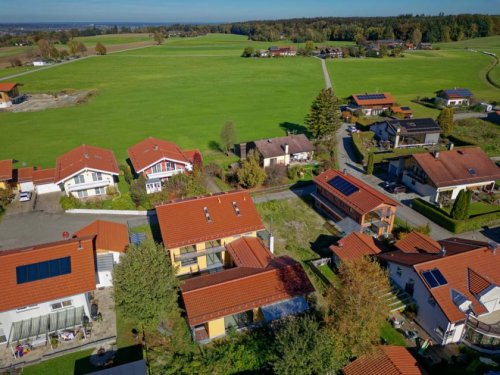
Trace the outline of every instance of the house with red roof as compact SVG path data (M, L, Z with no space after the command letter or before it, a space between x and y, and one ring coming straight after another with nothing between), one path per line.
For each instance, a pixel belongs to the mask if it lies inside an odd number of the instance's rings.
M360 111L363 115L368 116L374 116L379 115L388 110L396 104L395 100L391 94L386 92L387 93L374 93L356 94L351 96L350 105L346 108L352 112Z
M229 329L241 329L263 324L293 314L301 313L309 309L305 297L315 291L300 263L287 256L275 257L259 238L251 237L242 237L225 245L226 257L223 271L186 279L181 287L182 298L187 319L195 341L202 343L224 336Z
M377 190L351 175L345 172L330 169L315 177L316 192L312 193L317 208L335 220L340 230L346 234L353 232L359 232L369 234L376 237L389 235L393 228L396 210L399 203L381 193Z
M55 177L55 183L61 187L61 190L65 191L67 195L72 195L80 199L90 197L102 197L106 195L108 188L117 189L117 180L119 173L118 166L114 155L112 151L107 149L88 145L81 145L66 153L57 158L56 162Z
M0 108L7 108L22 101L25 97L19 93L19 88L20 84L16 83L0 82Z
M195 340L202 343L224 336L231 327L239 329L265 323L286 315L304 312L309 307L304 297L315 291L300 263L288 257L275 257L273 253L258 236L265 228L248 191L234 191L213 195L175 201L156 207L157 215L164 247L168 250L173 265L177 270L177 275L183 279L181 289L184 310Z
M333 254L333 261L338 266L341 261L352 261L357 260L365 256L373 256L380 253L381 251L377 244L372 236L365 234L356 232L352 232L338 241L336 245L331 245L330 248Z
M138 175L142 174L146 180L146 190L148 194L161 191L163 182L174 175L192 170L195 156L197 154L201 160L201 153L197 150L182 150L174 143L150 137L127 149L129 158L136 174Z
M426 375L427 373L412 355L407 348L399 346L381 346L376 349L375 353L358 358L343 368L342 375Z
M0 303L0 345L16 346L17 342L27 340L34 346L39 345L45 345L49 339L49 335L68 328L72 329L76 326L82 326L82 316L90 316L90 292L96 289L94 236L86 236L63 241L48 243L25 248L0 251L0 263L2 267L0 274L0 281L3 297Z
M120 262L120 258L127 251L129 244L129 235L127 225L115 222L102 220L97 220L74 233L73 237L82 238L90 236L94 237L94 245L96 252L97 282L97 288L104 287L109 287L113 285L112 273L114 266Z
M257 237L257 232L263 231L265 227L248 192L244 191L234 191L225 193L175 201L156 207L156 210L164 247L169 251L172 263L176 267L178 275L190 275L222 268L227 262L227 253L225 245L243 236L250 237Z
M458 238L452 238L436 241L422 234L412 234L396 243L397 250L377 255L378 259L387 266L392 281L411 296L418 307L416 320L433 339L436 344L442 345L463 342L479 350L489 350L500 351L500 287L500 254L497 254L498 244Z
M13 163L12 159L7 159L9 160L0 160L0 189L6 189L9 187L13 177Z
M432 153L417 153L390 163L389 173L399 175L403 183L411 189L423 196L428 197L432 203L447 204L455 200L461 190L468 190L490 192L494 191L495 181L500 179L500 170L482 149L478 147L455 149L444 151L436 151Z

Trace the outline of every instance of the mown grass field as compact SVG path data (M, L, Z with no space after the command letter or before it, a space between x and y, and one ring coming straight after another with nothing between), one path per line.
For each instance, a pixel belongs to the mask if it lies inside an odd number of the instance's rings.
M126 34L115 34L103 35L84 37L76 37L75 40L80 41L87 46L95 46L96 42L100 42L105 45L111 45L133 43L138 42L149 41L153 39L151 35L146 33L128 33Z
M0 149L0 158L14 158L29 165L53 166L57 156L82 143L92 144L113 149L119 161L124 161L128 147L148 136L154 136L176 142L183 148L200 148L206 160L229 160L215 150L221 128L226 121L235 121L238 141L284 135L284 126L300 130L312 101L324 84L320 63L317 59L305 58L244 59L239 57L245 47L266 48L272 45L286 45L291 43L285 41L274 43L248 41L245 36L217 34L194 38L170 38L161 46L155 46L77 61L16 78L23 85L22 92L56 92L69 89L82 90L96 90L96 94L88 103L69 108L48 110L34 113L0 113L0 130L4 140ZM500 91L488 85L480 75L491 62L491 57L460 50L442 50L438 51L407 53L405 58L329 60L328 65L337 95L344 97L356 92L375 91L391 91L401 104L410 104L410 100L418 96L432 96L433 92L444 87L464 86L469 88L479 97L491 100L500 98ZM124 42L123 35L88 37L88 43L94 44L98 38L104 43ZM417 116L436 116L437 111L412 104ZM146 38L134 34L129 38ZM341 42L329 44L344 45L348 43Z
M149 135L176 142L183 148L199 148L207 158L219 157L220 153L212 150L219 139L220 130L226 121L235 121L238 141L243 141L285 134L280 123L302 124L311 102L324 84L319 60L313 59L244 59L239 57L243 47L232 57L221 56L203 57L192 56L174 57L169 56L170 44L81 60L20 77L24 92L55 92L66 89L92 89L98 92L88 103L69 108L48 110L34 113L0 113L1 134L10 142L4 142L0 150L0 158L14 158L30 165L52 166L58 155L82 143L111 148L119 160L125 160L127 148ZM220 48L212 35L207 43L216 51ZM193 42L186 39L177 39L180 44ZM222 42L227 41L227 36L222 36Z
M406 53L404 58L360 59L328 60L328 67L334 88L338 96L345 97L358 93L373 92L391 92L400 105L409 105L415 112L415 117L429 116L435 117L440 113L436 110L410 102L418 97L434 97L436 91L447 88L460 87L465 87L470 89L478 99L490 100L500 100L500 90L487 83L484 77L485 72L492 62L492 58L486 55L460 50L441 50L439 51L416 51Z

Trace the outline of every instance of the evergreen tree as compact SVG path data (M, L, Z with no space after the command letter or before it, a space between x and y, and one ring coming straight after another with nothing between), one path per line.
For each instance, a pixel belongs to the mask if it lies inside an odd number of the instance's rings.
M240 185L246 188L253 188L258 186L262 184L266 178L266 174L263 168L260 167L260 155L256 150L251 150L248 155L247 160L244 161L242 165L237 171L237 175L238 181Z
M231 150L236 141L235 124L231 121L227 121L229 122L226 122L221 130L220 137L221 145L222 149L226 155L228 155L230 150Z
M340 108L338 99L334 95L333 91L330 87L329 89L323 89L314 100L309 113L306 118L306 123L308 126L310 131L313 135L317 139L333 135L340 127L342 123L340 115Z
M451 210L450 215L453 219L460 220L464 220L468 218L469 214L470 203L472 196L472 191L461 190L458 195Z
M440 115L438 116L437 121L443 131L443 135L446 137L450 135L451 134L453 130L454 118L454 113L453 108L443 108L441 111Z
M374 156L373 152L370 152L368 156L368 159L366 168L366 172L368 175L372 175L374 170Z

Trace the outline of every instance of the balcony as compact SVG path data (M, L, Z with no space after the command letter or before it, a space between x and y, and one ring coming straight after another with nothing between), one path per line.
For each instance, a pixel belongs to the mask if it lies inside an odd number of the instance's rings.
M474 349L483 352L491 354L500 354L500 310L483 317L476 318L476 317L469 316L467 320L463 342Z
M183 169L172 169L168 170L154 173L147 174L147 178L150 179L158 179L167 178L172 176L183 172L185 170Z
M216 246L200 251L195 251L187 253L174 255L175 261L179 261L197 258L203 256L209 255L210 254L219 253L225 250L225 246Z
M114 183L106 179L103 179L103 180L87 182L77 184L73 182L73 183L69 184L66 186L66 190L70 192L82 190L86 190L94 188L105 187Z

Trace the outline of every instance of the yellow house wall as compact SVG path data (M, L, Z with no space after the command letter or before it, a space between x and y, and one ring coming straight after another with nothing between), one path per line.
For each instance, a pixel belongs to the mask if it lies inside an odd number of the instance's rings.
M191 273L201 272L207 268L207 256L201 256L197 258L197 264L194 264L182 267L180 261L176 261L175 258L176 255L180 255L180 248L172 248L174 249L169 249L172 265L177 268L177 276L186 274ZM242 236L229 236L221 239L221 245L223 246L241 237ZM230 258L229 254L225 251L221 252L222 259L222 263L229 266ZM205 241L196 244L196 251L201 252L205 250ZM250 237L256 237L258 232L254 231L243 234L241 234Z
M225 335L225 325L224 318L220 318L220 319L210 321L207 323L208 329L208 334L210 339Z

